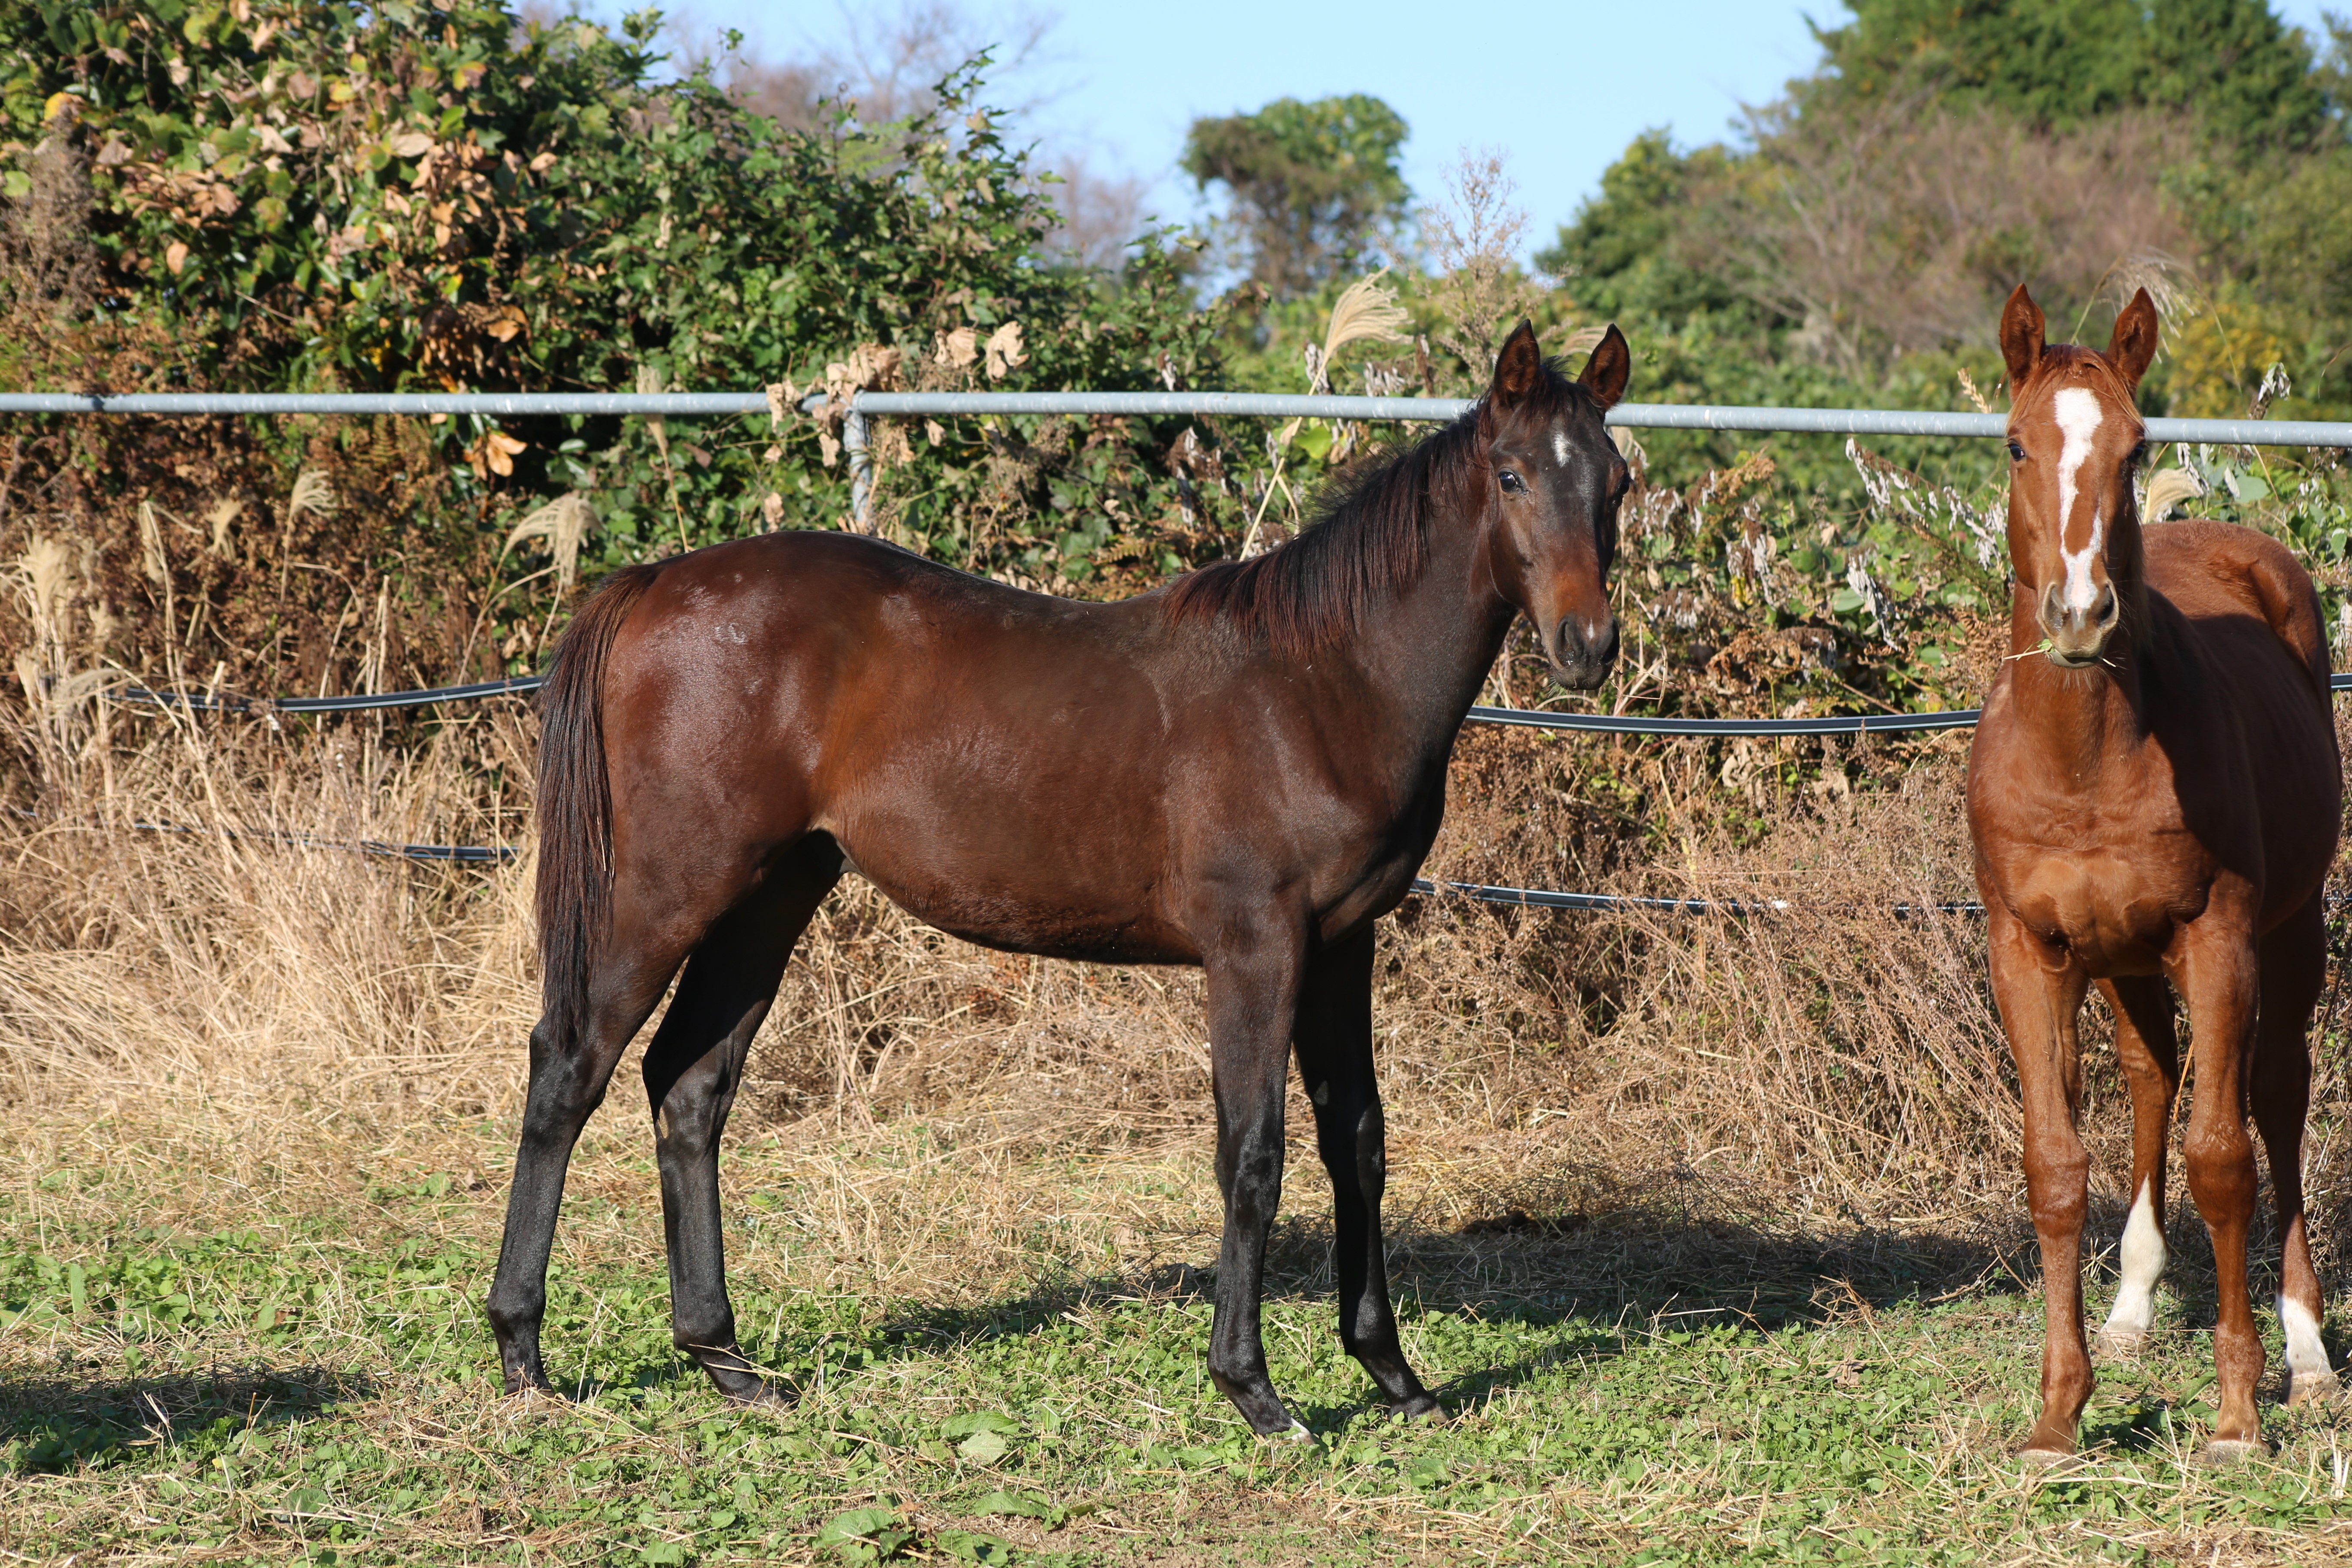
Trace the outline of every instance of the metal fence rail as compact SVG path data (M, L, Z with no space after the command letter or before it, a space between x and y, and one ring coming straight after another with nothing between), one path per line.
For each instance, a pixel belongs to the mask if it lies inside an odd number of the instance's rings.
M0 394L0 414L84 414L164 416L395 415L721 416L766 414L774 406L764 390L746 393L485 393L278 394L19 392ZM1475 405L1474 400L1136 390L1132 392L856 393L846 412L851 416L1205 416L1429 422L1449 422ZM1607 424L1622 427L1874 436L1998 437L2007 431L2004 415L1929 411L1622 403L1607 413ZM2146 424L2149 441L2211 444L2352 447L2352 422L2151 418ZM822 396L803 401L803 409L822 404Z
M1570 713L1480 706L1468 709L1466 722L1579 732L1673 737L1787 737L1930 731L1973 727L1979 720L1979 709L1874 715L1843 715L1790 719L1716 719ZM199 710L299 714L394 710L537 692L548 679L543 674L461 685L384 693L259 700L233 694L129 687L117 693L122 700L159 706L176 706ZM2352 671L2331 676L2332 690L2352 690Z
M0 393L0 414L197 416L289 415L731 416L773 413L781 405L764 390L751 393L451 393L391 394ZM1139 391L1001 393L857 393L845 412L845 447L850 450L855 510L863 511L867 418L899 416L1188 416L1447 423L1475 406L1474 400ZM1620 404L1606 415L1613 427L1872 436L1999 437L2007 432L2005 416L1931 411ZM1467 721L1575 732L1693 737L1765 737L1930 731L1973 726L1979 710L1772 720L1718 720L1562 713L1479 706L1470 710ZM545 683L543 675L400 692L259 700L227 694L131 688L121 693L128 700L201 710L291 714L385 710L534 692ZM1785 901L1658 899L1415 879L1412 891L1526 908L1747 914L1787 908ZM2156 443L2352 447L2352 422L2147 419L2147 438ZM418 860L496 864L517 854L515 847L370 843L333 846ZM1895 911L1981 913L1980 905L1948 903ZM796 405L805 414L824 405L821 393ZM2352 689L2349 674L2333 677L2333 690ZM194 831L158 824L139 824L153 831Z

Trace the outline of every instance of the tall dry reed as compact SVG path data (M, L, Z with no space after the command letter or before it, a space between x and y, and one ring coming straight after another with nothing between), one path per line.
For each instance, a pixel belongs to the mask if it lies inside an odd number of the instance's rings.
M1959 803L1965 738L1908 743L1616 742L1472 729L1458 748L1452 813L1429 870L1440 879L1738 901L1747 912L1554 913L1416 898L1382 929L1376 1015L1402 1208L1422 1226L1450 1229L1645 1203L1665 1189L1736 1191L1794 1225L1810 1217L1897 1227L1969 1223L2016 1211L2018 1122L2005 1051L1985 986L1980 921L1934 906L1971 896ZM23 773L0 829L0 1085L23 1106L203 1103L215 1116L455 1119L513 1113L537 996L528 900L530 714L512 704L404 731L370 718L317 725L158 711L84 690L6 719ZM1204 1144L1211 1118L1200 980L1192 972L1071 965L990 953L921 927L852 878L812 926L753 1053L743 1126L804 1124L855 1142L921 1122L1013 1155ZM2126 1120L2095 1002L2087 1133L2111 1173L2122 1163ZM2324 1215L2337 1188L2344 1085L2335 1052L2324 1050L2310 1168ZM522 853L488 868L424 865L353 847L372 842L515 843Z

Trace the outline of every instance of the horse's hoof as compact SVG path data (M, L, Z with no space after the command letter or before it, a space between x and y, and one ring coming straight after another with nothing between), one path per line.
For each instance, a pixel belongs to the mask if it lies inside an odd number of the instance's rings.
M2028 1473L2046 1477L2061 1475L2082 1468L2086 1462L2076 1451L2036 1447L2028 1447L2018 1451L2016 1457L2022 1469Z
M1319 1446L1319 1441L1314 1434L1301 1423L1294 1419L1286 1430L1262 1435L1266 1441L1292 1445L1312 1447Z
M2248 1459L2268 1455L2268 1445L2259 1440L2216 1437L2206 1444L2200 1457L2200 1462L2210 1468L2222 1468L2235 1465Z
M2290 1373L2287 1389L2283 1403L2289 1407L2310 1404L2333 1402L2341 1396L2344 1388L2340 1380L2333 1369L2323 1373Z
M1392 1415L1400 1420L1433 1424L1443 1424L1447 1418L1445 1408L1434 1395L1425 1392L1391 1405Z
M721 1388L722 1394L730 1405L748 1409L778 1409L789 1406L793 1402L792 1396L773 1382L761 1380L750 1389Z
M2110 1325L2102 1327L2095 1337L2095 1349L2099 1359L2127 1363L2137 1360L2146 1346L2149 1338L2147 1330L2133 1328L2120 1328Z

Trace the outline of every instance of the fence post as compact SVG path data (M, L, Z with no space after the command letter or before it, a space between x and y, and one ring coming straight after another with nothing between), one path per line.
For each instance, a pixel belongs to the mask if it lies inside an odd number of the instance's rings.
M851 488L852 521L857 531L869 534L868 515L873 479L872 461L867 441L867 416L853 400L843 422L843 444L847 454Z

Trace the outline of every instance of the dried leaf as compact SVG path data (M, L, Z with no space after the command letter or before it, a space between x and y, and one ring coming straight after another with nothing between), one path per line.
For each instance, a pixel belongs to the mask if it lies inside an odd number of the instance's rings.
M841 443L829 433L820 430L819 435L820 448L824 464L828 468L835 467L842 448Z
M926 419L925 429L929 443L933 448L942 445L945 434L943 426L937 420Z
M766 401L772 422L772 431L780 429L785 418L794 411L802 395L800 390L788 376L780 382L767 385L765 389Z
M772 491L766 495L761 504L761 516L772 530L780 526L783 516L784 503L781 494Z
M933 358L935 363L944 368L960 369L971 366L979 356L978 334L975 329L968 325L937 335Z
M1024 350L1022 326L1016 321L1008 321L999 327L987 341L985 345L987 375L992 380L1001 380L1013 368L1026 363L1028 357Z
M169 270L175 276L181 274L190 253L188 245L175 240L166 247L165 258Z
M435 144L432 137L420 132L410 131L394 134L388 142L389 150L396 156L404 158L417 158L431 151Z
M509 478L513 472L513 457L528 449L528 444L499 430L494 429L488 432L475 452L473 460L478 475L486 471Z

